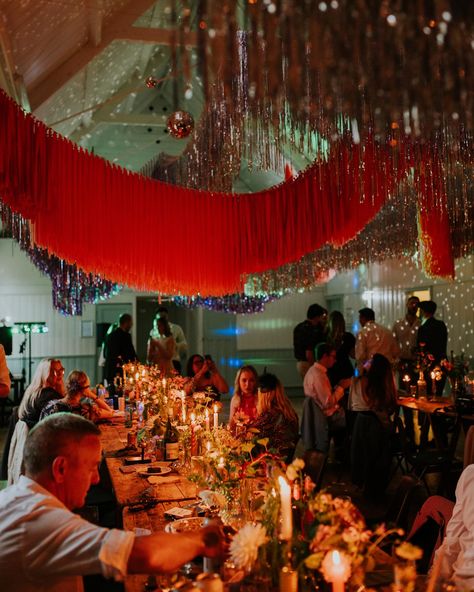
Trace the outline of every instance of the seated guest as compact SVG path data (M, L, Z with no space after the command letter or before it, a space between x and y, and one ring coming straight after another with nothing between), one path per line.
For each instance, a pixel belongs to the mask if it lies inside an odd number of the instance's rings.
M441 546L437 551L432 565L440 567L439 579L453 580L456 590L465 591L474 591L474 469L474 465L469 465L463 471L456 487L456 501L451 518L447 525L445 538Z
M280 454L286 458L293 454L299 436L298 417L284 391L282 384L274 374L266 373L259 377L258 388L257 411L258 415L251 423L252 428L258 429L260 438L269 438L268 448L276 449Z
M176 352L176 343L171 331L167 318L161 317L156 320L158 336L149 338L148 343L147 359L150 364L154 364L159 366L160 371L163 375L168 376L175 373L173 363L173 359Z
M229 425L234 426L237 421L241 421L247 423L252 420L257 416L257 392L258 376L254 367L250 365L245 365L239 369L236 376L233 396L231 400L230 410Z
M88 488L99 481L98 467L102 455L99 430L92 422L70 413L60 413L46 418L31 430L26 441L24 458L25 472L17 483L0 491L0 572L2 576L2 587L10 592L22 592L46 590L79 591L83 589L81 576L97 574L120 581L129 573L149 573L172 572L198 555L215 556L220 553L220 531L213 526L181 534L156 533L148 536L137 536L132 532L99 527L83 519L71 511L83 506Z
M93 392L90 385L90 380L85 372L74 370L68 376L66 382L66 394L64 398L50 401L46 404L41 413L40 419L59 412L68 412L83 416L92 421L96 421L113 416L114 412L108 405Z
M364 373L361 378L354 378L354 384L358 387L351 389L350 409L357 412L351 442L351 463L352 479L355 484L363 487L367 496L376 499L382 496L388 483L391 461L391 437L394 431L393 416L397 408L397 392L390 362L386 357L375 353L370 363L366 363Z
M341 428L345 428L345 414L339 402L343 398L345 389L349 387L350 383L350 378L340 379L336 387L332 387L328 375L328 370L336 363L336 351L334 347L326 343L320 343L316 349L316 361L309 369L304 378L304 392L306 397L310 397L323 413L315 417L322 417L327 425L320 426L321 430L332 432L340 432ZM319 451L327 453L328 449ZM318 430L318 425L314 427Z
M31 381L24 394L18 412L18 421L14 430L8 453L8 484L16 482L20 476L24 442L29 430L38 422L43 408L47 402L63 397L65 392L63 379L64 371L61 361L53 358L46 358L39 362Z
M188 379L184 386L184 390L188 396L196 392L207 392L214 400L219 401L222 394L226 393L230 390L227 383L220 373L215 363L210 356L204 357L198 354L194 354L189 359L187 365L187 375Z

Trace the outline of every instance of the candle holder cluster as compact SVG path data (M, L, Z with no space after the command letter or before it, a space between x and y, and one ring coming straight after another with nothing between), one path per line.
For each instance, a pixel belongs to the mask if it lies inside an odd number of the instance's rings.
M138 444L144 446L151 442L151 449L157 448L160 440L164 435L168 418L179 434L180 448L183 452L182 464L189 466L191 457L203 453L206 442L214 441L213 433L219 430L219 415L221 408L220 403L215 403L209 393L195 393L191 396L186 396L184 386L186 379L178 375L170 377L162 374L157 366L150 366L137 363L131 363L123 365L123 375L116 386L121 389L128 404L125 415L125 420L129 427L136 427ZM136 412L136 426L132 421Z

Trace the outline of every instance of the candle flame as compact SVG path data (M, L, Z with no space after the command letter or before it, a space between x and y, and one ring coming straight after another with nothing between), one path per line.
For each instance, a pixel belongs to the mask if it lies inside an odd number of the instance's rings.
M336 565L340 565L341 563L341 559L339 551L335 550L332 553L332 559L334 564Z
M218 412L218 405L216 404L215 403L213 409L215 414L216 413Z

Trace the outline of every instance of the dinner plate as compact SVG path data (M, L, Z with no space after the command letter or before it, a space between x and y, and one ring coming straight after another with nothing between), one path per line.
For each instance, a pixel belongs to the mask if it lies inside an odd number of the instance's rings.
M137 468L137 472L140 476L144 477L159 476L163 476L168 474L172 472L172 469L170 468L168 463L154 463L144 467ZM159 472L148 472L148 468L157 468L158 467L162 470Z
M185 518L179 519L169 523L165 527L165 531L171 533L188 532L195 531L199 530L203 526L205 519L204 517L191 517L189 518Z

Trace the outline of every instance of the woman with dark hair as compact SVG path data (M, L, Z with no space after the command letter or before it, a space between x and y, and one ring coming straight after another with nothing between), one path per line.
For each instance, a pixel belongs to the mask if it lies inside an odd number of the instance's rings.
M378 499L384 494L388 481L392 456L390 444L394 429L393 417L397 410L397 391L391 365L387 358L380 354L375 354L371 360L365 366L363 374L360 378L354 378L351 390L350 407L356 414L351 444L351 467L352 479L355 484L363 487L366 495L373 499Z
M351 378L355 372L350 358L354 358L356 340L353 334L346 331L344 315L338 311L332 311L329 316L328 321L328 328L327 341L336 351L336 363L329 369L327 374L333 387L337 385L343 379Z
M283 386L276 376L267 372L258 378L257 416L250 426L259 431L259 438L269 438L268 448L276 449L287 461L291 462L299 435L298 417L285 393Z
M246 365L241 367L237 373L235 380L233 396L231 400L229 422L229 424L232 428L238 420L247 423L253 420L257 415L257 393L258 375L254 367L250 365Z
M159 337L149 337L148 344L147 359L150 364L154 364L159 366L160 371L163 375L168 376L174 373L173 359L176 351L176 342L173 336L167 319L163 317L159 317L156 322Z
M196 392L206 392L213 399L219 401L222 394L226 393L230 390L226 381L219 372L217 366L210 356L204 357L198 354L194 354L188 359L186 373L188 379L184 386L184 390L188 396Z
M113 416L113 410L101 399L97 395L91 388L90 381L86 373L78 370L73 370L68 376L66 382L66 394L63 398L48 402L43 409L41 413L40 419L59 412L68 412L83 416L92 421L97 421L101 419L109 418Z

